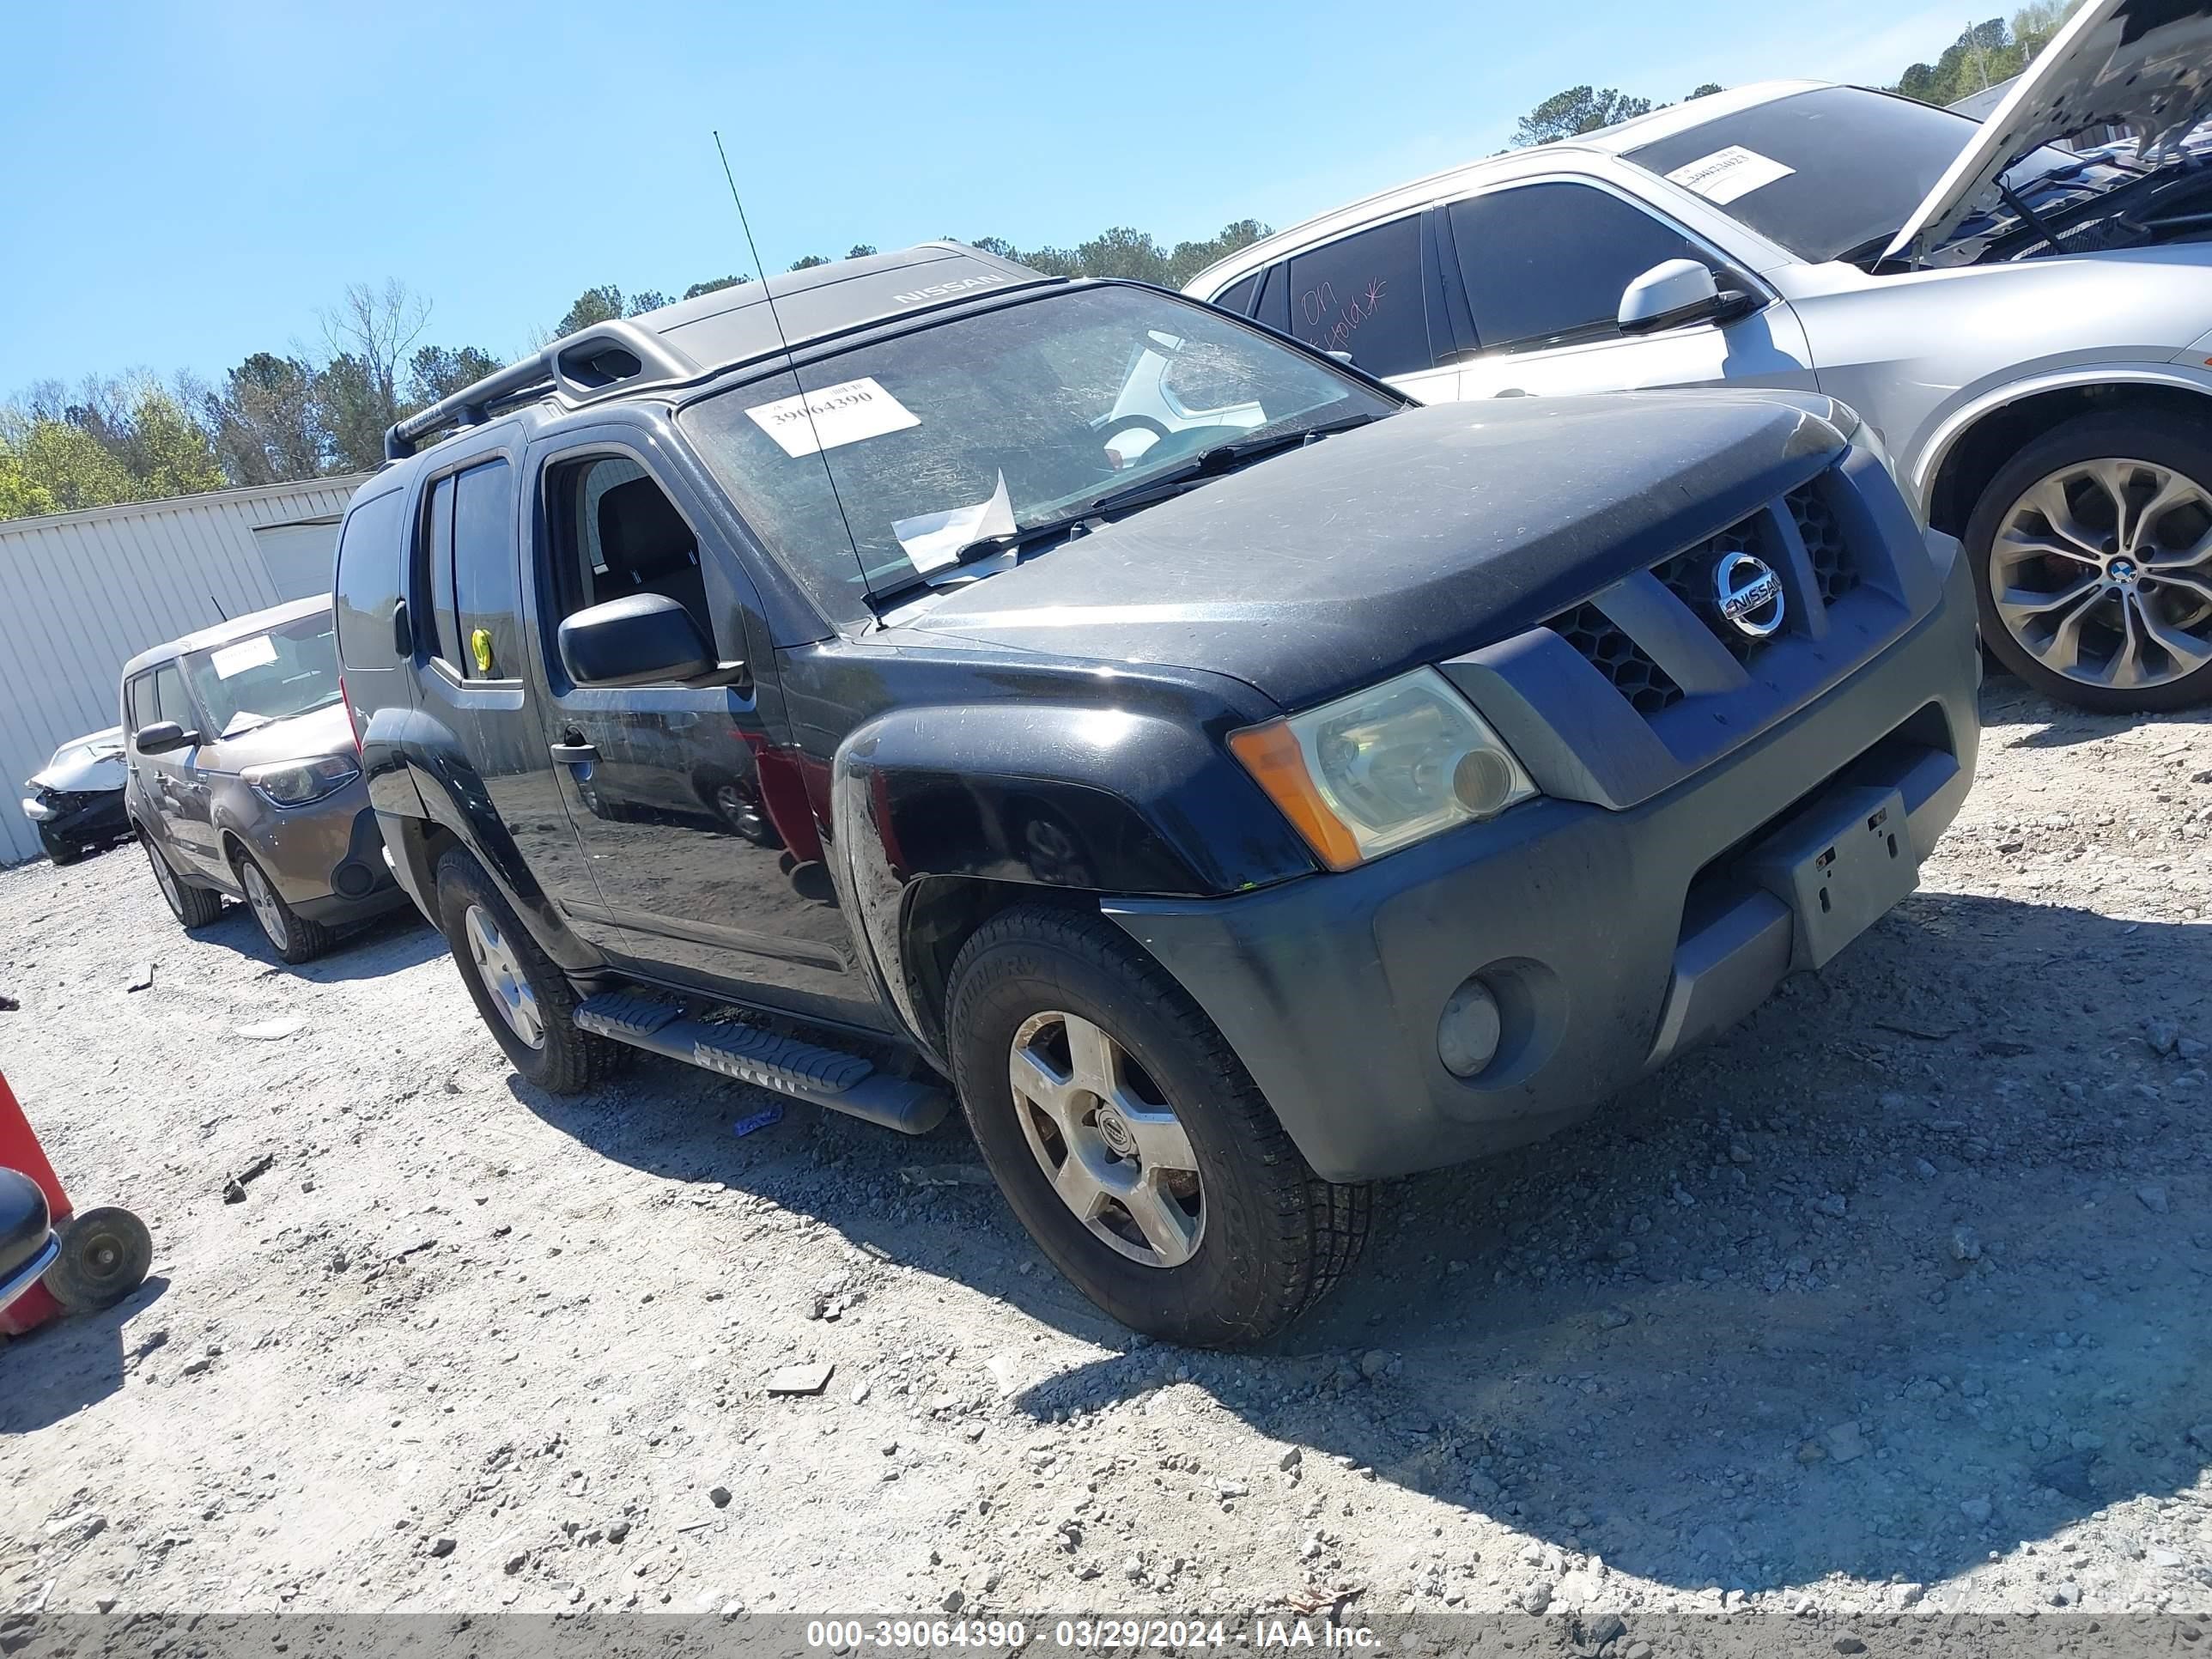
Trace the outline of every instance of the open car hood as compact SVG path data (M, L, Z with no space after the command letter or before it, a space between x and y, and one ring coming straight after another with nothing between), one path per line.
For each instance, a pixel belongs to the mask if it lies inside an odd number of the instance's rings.
M1994 202L2000 177L2038 147L2102 126L2122 126L2132 131L2146 159L2172 148L2212 112L2212 0L2088 0L2035 58L1899 231L1884 254L1885 260L1921 258L1940 247L1963 221Z

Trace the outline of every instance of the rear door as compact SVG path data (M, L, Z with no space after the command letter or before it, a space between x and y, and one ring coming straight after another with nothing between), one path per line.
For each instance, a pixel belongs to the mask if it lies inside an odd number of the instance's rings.
M759 695L774 668L757 593L741 563L686 483L659 466L633 430L611 428L571 435L534 453L536 528L544 539L532 568L545 686L539 740L560 757L560 784L597 892L597 940L636 969L827 1017L880 1024L880 1006L858 963L801 797L763 788L762 759L775 750ZM726 684L583 688L568 680L556 648L560 620L587 606L643 591L678 599L690 611L722 662L747 665Z
M1459 349L1442 288L1443 270L1431 215L1419 209L1301 252L1267 275L1257 300L1265 320L1320 350L1346 353L1357 366L1421 401L1450 401L1458 389L1458 373L1449 362Z
M540 712L534 703L523 612L521 459L519 449L479 447L425 477L409 528L408 608L414 648L416 716L410 747L415 763L431 774L424 794L468 815L471 836L510 886L526 899L533 884L563 908L587 915L597 908L597 893L574 837L542 738Z
M1731 271L1723 253L1620 190L1595 179L1560 177L1506 185L1449 204L1438 218L1472 315L1476 349L1458 368L1457 396L1544 395L1735 383L1817 390L1805 337L1793 311L1747 274ZM1615 319L1629 284L1656 265L1678 258L1697 260L1722 273L1722 285L1751 289L1769 299L1762 309L1724 326L1706 321L1636 336L1622 335Z

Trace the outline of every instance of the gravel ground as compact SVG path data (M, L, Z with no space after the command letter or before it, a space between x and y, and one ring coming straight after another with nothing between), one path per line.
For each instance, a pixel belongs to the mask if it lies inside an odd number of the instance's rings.
M1739 1032L1626 1094L1583 1130L1509 1158L1392 1188L1364 1271L1272 1353L1228 1358L1141 1345L1076 1297L1013 1226L957 1127L917 1143L803 1108L742 1139L731 1130L765 1097L659 1061L579 1101L544 1097L508 1074L432 933L403 917L303 971L278 966L242 911L191 942L175 930L136 853L0 873L0 1060L80 1201L128 1203L154 1228L156 1276L131 1303L0 1350L0 1609L726 1609L1182 1612L1288 1607L1628 1614L1734 1607L2177 1610L2212 1605L2212 1176L2205 1124L2212 973L2212 723L2093 720L1993 682L1981 784L1911 899L1820 976L1799 979ZM768 1398L769 1373L799 1361L835 1366L818 1398ZM222 1201L225 1176L269 1156L245 1203ZM234 1036L270 1020L299 1024L274 1041Z

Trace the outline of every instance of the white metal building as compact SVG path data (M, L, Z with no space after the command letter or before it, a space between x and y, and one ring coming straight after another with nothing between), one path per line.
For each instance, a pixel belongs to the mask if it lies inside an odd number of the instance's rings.
M119 671L125 661L143 649L228 617L329 590L338 520L362 475L241 489L29 519L0 520L0 866L39 854L36 834L20 811L18 786L68 739L117 724Z

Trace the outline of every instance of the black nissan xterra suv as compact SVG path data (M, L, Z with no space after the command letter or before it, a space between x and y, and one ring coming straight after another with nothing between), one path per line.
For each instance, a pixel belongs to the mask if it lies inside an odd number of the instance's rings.
M553 1091L586 1088L640 1048L914 1133L939 1122L949 1083L1008 1202L1079 1288L1130 1327L1187 1343L1243 1344L1277 1330L1343 1274L1367 1231L1370 1181L1492 1152L1557 1130L1837 951L1903 895L1968 789L1978 740L1974 595L1949 539L1920 532L1856 416L1818 396L1724 391L1421 407L1324 354L1206 306L1135 283L1054 280L953 243L755 283L578 333L400 423L343 520L335 589L345 695L397 876L444 932L484 1020L521 1076Z

